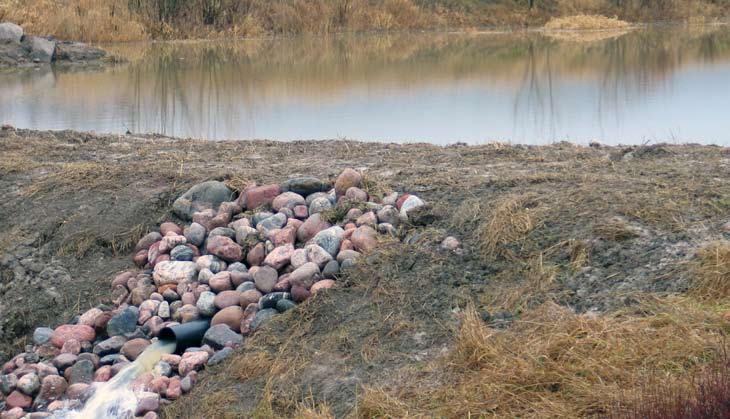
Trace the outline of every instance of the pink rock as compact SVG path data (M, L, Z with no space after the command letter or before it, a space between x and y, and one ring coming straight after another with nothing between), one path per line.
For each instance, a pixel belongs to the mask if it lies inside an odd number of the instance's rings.
M15 407L13 408L8 410L1 413L0 414L0 419L20 419L24 417L26 413L21 407Z
M137 395L138 402L136 409L136 415L143 415L149 412L154 412L159 410L160 404L160 398L159 394L154 393L150 392L143 392Z
M244 205L249 210L253 210L263 205L272 203L272 202L281 192L280 188L278 184L270 184L246 189L242 195L240 203Z
M177 368L179 364L181 359L181 355L171 354L165 354L161 356L161 361L163 361L171 365L172 367Z
M148 390L155 393L162 395L167 390L169 383L170 379L165 376L160 376L152 379L148 386Z
M290 264L294 269L298 268L308 262L307 255L305 249L295 249L290 259Z
M291 209L298 205L306 205L306 200L300 195L294 192L283 192L274 198L272 202L272 207L276 212L280 211L284 208Z
M347 251L349 250L354 251L355 248L353 244L349 239L344 239L346 240L343 240L340 246L340 252Z
M292 244L287 244L277 247L270 253L265 257L264 264L272 267L277 270L280 269L290 262L291 255L294 251L294 248Z
M146 339L140 338L136 338L126 342L122 347L120 352L127 358L132 361L133 361L150 345L150 341Z
M230 271L230 278L232 283L234 287L237 287L243 283L252 281L252 278L249 272Z
M152 263L151 261L151 265L153 268L158 264L165 261L169 261L171 259L169 254L163 254L163 255L159 255Z
M240 293L239 303L241 307L246 307L250 304L257 304L260 299L263 295L259 291L255 289L251 289Z
M160 250L161 242L156 242L152 244L148 250L148 255L147 257L149 261L154 261L160 254L164 254Z
M156 265L154 269L153 276L154 282L158 287L169 284L179 284L180 282L193 281L197 275L198 271L198 267L195 262L187 261L165 261Z
M66 392L66 396L70 399L75 399L80 400L85 398L88 394L89 389L90 385L85 383L74 383L76 384L69 385Z
M237 202L233 201L230 201L221 203L218 209L218 213L225 213L231 216L237 215L242 212L242 208Z
M111 377L112 367L109 365L104 365L99 368L95 373L94 380L96 382L104 382L108 381Z
M357 187L361 186L362 182L362 178L361 174L354 170L349 168L347 168L339 175L335 183L335 192L337 197L343 196L350 187Z
M137 267L144 267L148 262L148 251L147 249L143 249L134 254L133 261Z
M65 342L64 343L61 349L61 353L65 353L77 355L81 352L81 345L79 341L75 339L70 339Z
M291 273L289 277L289 282L293 285L300 286L309 289L315 281L319 278L320 272L319 266L313 262L307 262L302 266Z
M209 285L211 289L216 293L233 289L233 285L231 281L231 277L230 272L226 271L216 273L212 278L209 279Z
M241 334L245 336L250 333L250 326L259 308L258 302L252 303L247 306L244 310L243 317L241 322L240 329Z
M296 240L297 230L293 227L286 227L281 229L273 229L268 232L267 237L275 246L280 246L286 244L293 244Z
M315 294L320 291L332 288L334 286L335 282L334 280L326 279L317 282L313 285L312 286L310 290L312 294Z
M347 189L345 195L350 201L361 202L367 202L368 198L368 193L363 190L354 186Z
M172 400L176 400L181 397L182 393L181 383L181 379L178 377L174 377L170 379L167 389L165 393L166 398Z
M402 205L411 195L406 193L406 194L401 195L396 201L396 205L395 205L398 210L400 210Z
M208 239L206 248L209 253L219 257L225 261L230 262L236 262L241 260L243 256L242 249L237 243L230 238L225 236L215 236Z
M353 233L350 239L356 249L364 253L368 253L374 250L377 244L377 233L371 226L363 225L365 226L358 227Z
M128 271L127 272L123 272L117 275L112 282L112 288L113 288L120 285L122 286L126 286L127 282L129 279L134 277L135 276L134 272ZM93 308L88 311L84 314L91 312L95 310L100 310L96 308ZM83 319L83 314L82 317Z
M56 375L49 375L44 377L41 384L41 388L38 397L39 399L46 403L59 399L65 394L68 385L66 381L63 377Z
M305 247L306 257L308 261L316 264L320 269L324 267L327 263L333 259L331 255L324 249L318 245L314 244L310 244Z
M240 332L240 325L243 318L243 309L239 306L232 306L223 309L214 315L211 321L211 327L220 324L225 324L235 332Z
M369 211L357 218L356 223L357 226L367 225L373 227L377 226L377 216L374 212L370 211Z
M204 365L207 361L209 357L209 353L202 351L197 352L188 352L183 354L180 362L178 366L178 370L181 375L186 375L190 372L198 369Z
M265 247L263 243L257 243L254 247L250 249L247 255L247 261L250 266L257 266L262 264L266 256L265 251Z
M205 227L208 231L212 230L211 225L211 221L216 215L215 211L211 209L207 209L193 213L192 221Z
M5 400L6 407L12 409L17 407L25 409L31 406L33 399L30 397L16 390L10 393Z
M314 237L317 233L330 227L331 227L330 223L323 220L320 213L317 213L312 215L299 227L297 232L297 236L300 241L304 243L308 241Z
M293 208L294 216L299 219L306 219L308 216L308 207L305 205L298 205Z
M171 232L177 235L182 235L184 230L174 223L170 222L163 222L160 226L159 230L162 236L166 236L167 234Z
M65 342L69 340L74 339L80 342L93 342L96 335L94 330L92 327L84 325L63 325L56 328L51 338L53 345L59 348L62 348Z
M143 417L142 419L159 419L159 415L155 412L147 412Z
M288 292L291 287L290 281L289 278L289 274L285 274L280 277L278 281L274 286L272 290L272 292Z
M291 291L291 295L294 302L300 303L306 300L311 296L310 291L303 287L295 285L296 286L292 286Z
M295 228L298 232L299 227L303 224L303 221L293 218L289 218L285 226L288 227L292 227Z
M131 385L132 390L136 392L140 392L145 391L149 388L150 384L155 377L149 372L145 372L141 374L136 378L135 378Z
M214 305L220 310L230 307L235 306L239 306L241 293L237 291L233 290L227 290L221 292L217 294L214 300Z

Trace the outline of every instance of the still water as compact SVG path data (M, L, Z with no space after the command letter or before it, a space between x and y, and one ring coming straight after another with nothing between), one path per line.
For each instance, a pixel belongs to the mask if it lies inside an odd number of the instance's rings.
M86 130L119 133L128 131L210 139L242 139L259 138L285 140L347 138L371 141L422 141L440 144L497 141L538 144L564 140L583 143L595 139L607 143L695 142L730 145L730 28L721 26L696 28L669 27L644 29L623 33L595 33L582 36L532 34L400 34L212 42L154 43L106 46L129 59L128 64L102 69L73 70L54 68L0 72L0 122L25 128Z

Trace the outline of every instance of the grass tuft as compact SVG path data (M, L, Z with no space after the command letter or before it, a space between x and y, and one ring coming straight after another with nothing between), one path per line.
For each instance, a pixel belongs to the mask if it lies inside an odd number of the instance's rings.
M535 194L523 194L521 195L509 195L497 202L490 212L486 220L479 224L476 230L481 259L487 262L500 258L515 260L524 243L531 232L541 225L541 218L544 208L540 208L539 202Z
M695 270L691 286L691 293L702 298L713 300L727 298L730 294L730 243L726 241L718 241L709 244L698 251L695 262Z
M595 30L624 29L630 27L630 23L619 19L616 17L611 18L599 15L586 15L583 14L579 15L564 17L552 17L543 27L548 30Z

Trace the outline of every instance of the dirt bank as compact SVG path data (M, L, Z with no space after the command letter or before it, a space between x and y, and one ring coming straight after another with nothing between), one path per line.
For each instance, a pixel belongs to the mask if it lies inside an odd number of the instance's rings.
M403 411L416 416L431 407L418 394L428 394L441 410L451 406L436 390L458 382L449 357L463 332L465 310L472 301L479 319L497 333L514 333L514 348L538 346L540 335L519 328L524 318L534 323L538 312L547 322L546 303L571 315L612 317L621 312L641 320L684 304L665 300L667 293L683 294L693 284L696 251L726 236L723 226L730 218L729 150L710 146L580 147L569 144L535 147L500 145L434 147L426 144L377 144L346 141L277 142L265 141L211 142L165 138L3 129L0 133L0 314L1 361L23 343L34 326L58 324L109 298L109 282L115 272L131 266L131 247L147 229L172 216L171 201L194 183L220 178L239 189L249 181L279 182L299 173L331 180L347 166L364 171L370 192L393 190L414 192L433 205L434 222L405 231L407 243L383 243L377 255L339 281L338 288L285 314L244 344L243 350L231 362L210 371L193 393L167 409L170 417L224 417L320 414L403 417ZM696 343L681 353L672 352L674 366L685 358L697 363L716 344L714 322L725 311L714 307L688 310L681 316ZM560 401L561 415L578 416L605 411L609 397L599 393L592 399L575 399L576 390L559 387L543 390ZM468 399L460 405L473 407L468 411L442 410L443 416L461 416L467 412L508 417L508 401ZM448 234L454 234L464 242L463 255L439 251L437 244ZM629 365L626 369L668 368L657 355L658 364ZM654 346L668 353L664 345L689 339L677 335ZM657 331L676 323L652 324ZM693 329L700 313L708 319ZM646 301L657 302L650 311Z

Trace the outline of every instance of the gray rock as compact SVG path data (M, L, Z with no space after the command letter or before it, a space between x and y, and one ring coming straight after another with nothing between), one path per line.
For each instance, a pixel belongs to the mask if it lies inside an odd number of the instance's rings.
M127 340L124 336L118 335L107 339L102 341L95 345L93 349L93 353L101 357L111 354L118 353L121 349L124 344Z
M300 177L287 180L281 184L281 192L293 192L305 196L318 192L324 192L330 187L319 179L315 177L307 176L303 177Z
M168 302L173 302L179 300L180 298L179 294L175 291L171 289L168 289L163 292L163 298Z
M217 310L214 303L215 295L213 292L207 291L203 291L200 295L196 304L196 308L197 307L201 315L208 317L212 317L216 312Z
M188 375L181 380L181 388L183 393L187 393L191 391L194 385L194 382L190 375Z
M274 286L278 280L278 274L277 270L271 267L267 266L263 266L254 273L253 277L256 288L260 291L265 294L271 292Z
M266 211L262 211L257 213L252 217L251 222L253 227L257 227L258 223L274 215L273 213Z
M357 259L353 258L354 259L347 259L341 262L340 267L340 271L344 271L353 267L357 264Z
M334 206L333 205L328 197L324 196L325 197L319 197L314 199L309 206L309 214L311 215L316 213L320 213L330 209Z
M230 265L229 265L227 270L231 272L239 272L244 273L248 272L248 269L245 264L244 264L240 262L236 262Z
M192 261L194 256L193 251L190 247L183 245L178 245L170 251L170 256L172 260L177 261Z
M173 210L176 215L185 220L191 220L194 212L210 209L217 211L221 203L231 201L233 197L233 192L224 183L216 181L208 181L196 185L191 188L176 200L173 204Z
M124 335L135 331L138 320L139 311L137 307L129 306L111 318L107 325L107 334L110 336Z
M30 38L29 42L30 46L30 57L34 62L45 63L49 63L52 61L56 47L56 42L57 41L35 36Z
M318 245L329 253L331 256L336 257L340 247L344 233L344 230L338 226L334 226L317 233L312 240L312 242Z
M275 308L259 310L254 317L249 328L253 331L259 328L263 324L267 321L279 313L277 310Z
M322 271L323 278L328 279L335 279L336 275L339 273L340 269L339 263L335 260L330 260L325 266Z
M65 41L61 41L57 43L56 48L55 61L80 62L84 62L101 60L108 54L102 49L79 42Z
M46 327L40 327L36 328L33 334L33 341L35 345L42 345L49 342L53 333L53 329Z
M52 360L52 364L60 371L62 371L74 364L78 358L78 356L73 354L67 353L62 353L57 356Z
M107 355L100 358L99 365L114 365L116 364L128 362L128 359L124 356L120 354L109 354L111 355Z
M324 197L329 199L329 194L324 192L317 192L306 196L306 202L307 206L310 206L313 201L318 198Z
M256 228L264 237L268 231L275 229L279 229L286 225L287 220L287 216L280 212L277 214L267 218L258 223L257 224Z
M187 241L192 244L199 247L204 243L206 236L206 228L202 225L198 223L191 223L189 226L185 227L183 233Z
M230 329L231 328L224 324L220 324L212 327L206 332L203 338L203 343L208 345L217 350L224 348L228 344L232 343L237 345L243 341L243 337L239 334Z
M401 205L400 212L401 218L408 220L408 214L417 208L424 206L425 204L421 199L414 195L410 195Z
M221 363L233 353L233 349L229 347L225 347L217 352L209 359L207 363L210 367Z
M256 289L256 286L254 282L252 282L246 281L248 282L244 282L237 287L236 291L240 292L244 292L249 290Z
M198 275L198 281L202 284L209 284L209 280L215 275L211 270L207 269L201 269Z
M32 396L36 394L40 388L40 379L36 373L28 373L19 378L17 382L16 387L19 391L29 396Z
M0 392L6 396L16 389L18 380L17 376L14 374L9 374L5 375L0 375Z
M159 317L165 320L169 319L171 316L171 312L169 303L166 301L162 301L158 307L157 314Z
M263 296L260 300L259 303L261 309L265 309L276 308L277 304L280 300L290 300L291 298L289 293L283 292L273 292Z
M282 299L278 301L277 300L276 307L277 311L281 313L282 313L291 309L295 307L296 306L294 302L290 300L286 299Z
M91 384L93 380L94 372L94 366L92 362L88 360L80 360L72 366L68 377L68 381L70 385L76 384L78 383Z
M252 238L258 240L258 232L255 228L247 226L241 226L236 229L235 239L238 244L242 246L247 245L248 240Z
M170 377L171 375L172 377L172 368L170 364L166 362L162 361L160 361L154 366L153 371L153 375Z
M0 41L0 66L15 66L20 64L24 64L28 62L27 48L23 44L11 42L12 43L7 43Z
M223 236L235 239L236 235L236 233L233 229L226 227L217 227L210 231L209 235L208 233L208 238L214 237L217 236Z
M377 211L377 216L380 223L386 223L395 225L399 220L400 218L398 210L393 206L389 205L385 205L381 210Z
M8 42L19 43L23 36L23 28L15 24L8 22L0 23L0 42Z

